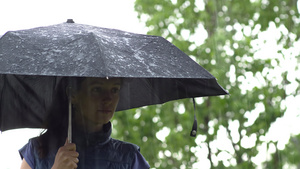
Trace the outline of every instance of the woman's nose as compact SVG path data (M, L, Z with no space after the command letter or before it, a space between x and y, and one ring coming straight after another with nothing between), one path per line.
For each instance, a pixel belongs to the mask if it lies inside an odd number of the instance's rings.
M103 101L108 101L112 100L113 94L109 91L105 91L101 94L104 95L102 97Z

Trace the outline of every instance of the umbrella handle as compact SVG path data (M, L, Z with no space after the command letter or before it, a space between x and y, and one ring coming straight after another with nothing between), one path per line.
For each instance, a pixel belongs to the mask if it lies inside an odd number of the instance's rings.
M68 87L69 92L68 101L68 139L69 143L72 143L72 111L71 96L71 87Z

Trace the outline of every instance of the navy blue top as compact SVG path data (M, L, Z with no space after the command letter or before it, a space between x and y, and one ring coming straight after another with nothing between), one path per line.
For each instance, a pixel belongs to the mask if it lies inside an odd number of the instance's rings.
M79 154L79 159L78 168L86 168L90 169L95 168L108 169L112 169L116 168L121 169L149 169L150 167L146 160L144 158L139 151L139 147L134 144L125 142L118 140L110 138L111 131L110 124L109 129L106 133L101 132L96 134L92 134L89 145L83 145L83 141L85 144L86 142L82 135L78 134L74 136L73 140L76 145L76 150ZM29 165L33 169L41 169L51 168L54 163L56 153L58 149L51 149L48 154L45 158L41 159L38 154L38 148L39 146L38 137L29 140L29 142L19 150L22 159L24 158Z

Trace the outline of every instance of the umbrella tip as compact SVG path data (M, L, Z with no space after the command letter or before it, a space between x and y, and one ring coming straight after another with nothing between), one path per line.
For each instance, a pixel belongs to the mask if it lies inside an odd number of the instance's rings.
M76 23L72 20L74 19L67 19L67 22L65 23Z

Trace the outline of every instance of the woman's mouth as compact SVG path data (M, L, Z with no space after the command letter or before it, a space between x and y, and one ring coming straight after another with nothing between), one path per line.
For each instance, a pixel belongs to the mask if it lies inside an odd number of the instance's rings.
M100 109L102 110L97 110L97 112L107 114L113 112L110 110Z

